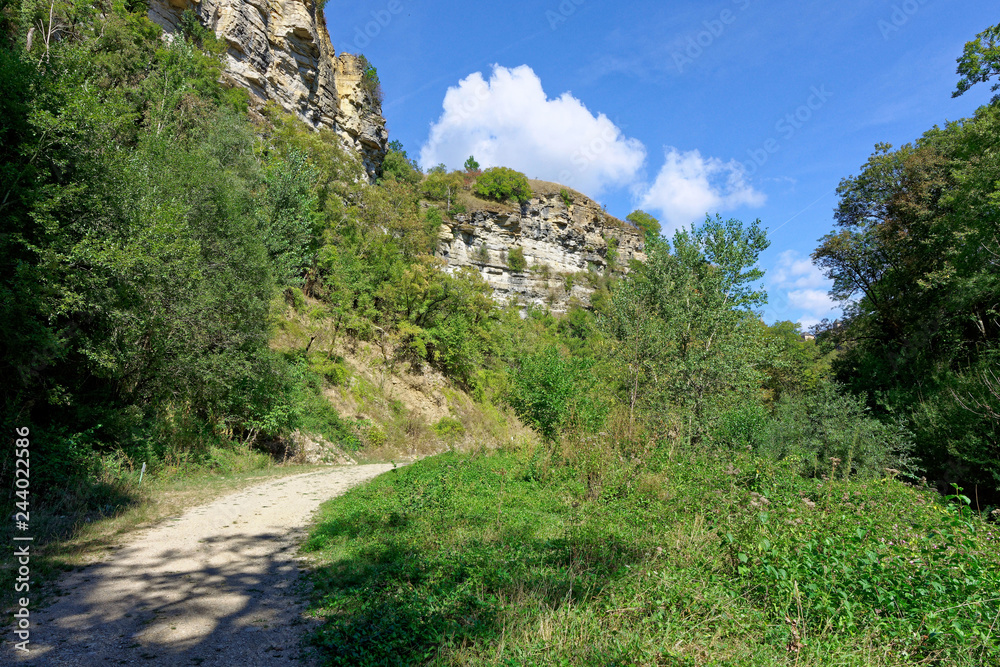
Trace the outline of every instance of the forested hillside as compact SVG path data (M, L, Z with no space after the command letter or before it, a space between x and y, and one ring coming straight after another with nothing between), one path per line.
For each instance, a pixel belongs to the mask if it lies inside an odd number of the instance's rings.
M807 337L796 322L764 323L759 255L769 246L765 224L712 216L665 239L648 213L629 215L646 236L646 262L581 273L596 295L558 318L543 308L497 303L477 270L444 271L436 252L439 228L476 199L518 208L532 193L525 175L505 168L421 171L397 141L375 182L331 130L312 130L273 104L260 106L244 89L221 84L224 44L189 14L182 32L165 41L141 0L85 3L0 0L0 420L7 441L0 478L12 490L14 428L32 430L32 492L56 509L64 490L74 488L73 511L115 513L142 462L159 471L213 466L235 452L272 451L298 429L364 454L385 445L385 430L334 408L332 387L356 388L342 346L374 350L385 374L433 368L499 423L524 423L534 435L459 446L463 415L400 426L401 439L433 429L445 447L474 451L427 459L329 504L307 547L326 562L316 572L314 611L326 620L314 640L330 664L995 664L1000 658L1000 556L993 518L1000 493L1000 103L897 149L883 146L841 186L836 231L822 239L814 256L847 304L846 319ZM969 44L959 62L959 93L998 74L997 27ZM528 269L513 251L505 259L517 271Z

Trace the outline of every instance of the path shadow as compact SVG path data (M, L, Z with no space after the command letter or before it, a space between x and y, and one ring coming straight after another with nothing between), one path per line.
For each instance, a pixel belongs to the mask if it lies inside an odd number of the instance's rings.
M196 554L168 544L151 559L148 552L135 545L118 549L107 559L66 576L60 587L71 592L32 614L31 652L27 656L15 654L15 661L42 666L138 664L163 665L262 665L301 664L302 611L296 554L302 531L220 535L199 542Z

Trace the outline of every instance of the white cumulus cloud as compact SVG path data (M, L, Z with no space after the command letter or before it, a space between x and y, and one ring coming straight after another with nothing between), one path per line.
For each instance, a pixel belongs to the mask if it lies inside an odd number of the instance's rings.
M419 162L425 169L442 162L450 168L459 168L471 154L483 167L506 166L519 170L529 176L559 182L596 198L608 189L633 184L645 161L646 149L639 140L627 137L604 113L595 115L578 99L567 92L552 100L546 96L539 78L528 65L510 69L495 65L488 81L478 72L470 75L448 90L444 98L442 115L431 126L429 137L420 152Z
M828 295L832 283L810 259L802 256L796 250L787 250L780 254L775 265L767 271L765 278L769 293L769 304L765 319L799 321L805 329L825 318L834 319L840 315L840 305Z
M673 230L691 223L703 221L706 214L720 213L743 206L758 207L765 203L767 197L748 183L743 166L736 159L725 162L718 158L704 156L697 150L682 152L673 147L666 147L664 164L652 185L638 188L640 207L647 210L657 211L665 218L664 234L668 235Z

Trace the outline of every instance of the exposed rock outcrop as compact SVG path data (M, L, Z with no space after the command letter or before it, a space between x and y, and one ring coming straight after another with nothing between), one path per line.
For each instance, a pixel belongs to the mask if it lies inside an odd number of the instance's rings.
M362 64L357 56L344 53L336 57L323 16L323 3L314 0L150 0L149 17L169 34L177 31L182 13L189 9L227 45L226 74L232 82L245 88L260 102L273 100L312 127L332 129L340 136L345 146L361 155L370 177L377 173L387 149L388 137L379 101L362 85Z
M564 312L575 302L587 306L594 291L592 277L605 275L613 266L625 270L631 260L645 261L644 242L641 233L633 227L605 213L600 205L581 194L544 181L530 181L534 196L520 208L486 203L445 223L440 230L438 256L447 261L449 271L468 265L477 269L494 290L494 299L547 307L554 312ZM509 255L513 248L521 248L527 267L517 272L510 268Z

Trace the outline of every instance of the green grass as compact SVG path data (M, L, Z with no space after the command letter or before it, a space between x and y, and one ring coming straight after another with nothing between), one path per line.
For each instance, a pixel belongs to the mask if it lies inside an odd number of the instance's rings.
M325 621L313 638L328 665L907 665L911 664L988 665L1000 660L998 531L929 492L890 479L864 484L850 480L807 480L792 473L795 461L771 466L742 455L698 453L639 464L606 466L599 478L583 476L541 451L478 456L444 454L395 471L326 504L305 548L317 558L312 610Z

